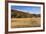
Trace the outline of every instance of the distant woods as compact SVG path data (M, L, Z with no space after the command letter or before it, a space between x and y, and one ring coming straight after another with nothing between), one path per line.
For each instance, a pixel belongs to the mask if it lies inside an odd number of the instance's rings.
M31 14L20 11L15 10L11 10L11 18L29 18L36 17L40 17L40 14Z

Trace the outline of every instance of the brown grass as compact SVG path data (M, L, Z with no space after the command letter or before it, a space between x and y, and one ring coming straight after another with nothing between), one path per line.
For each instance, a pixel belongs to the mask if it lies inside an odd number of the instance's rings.
M19 27L17 28L22 27L39 27L41 22L39 21L41 21L40 18L12 18L11 21L11 27L14 28Z

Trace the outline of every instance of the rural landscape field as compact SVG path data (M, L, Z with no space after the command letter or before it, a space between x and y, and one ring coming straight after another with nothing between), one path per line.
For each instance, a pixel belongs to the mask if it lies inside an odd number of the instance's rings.
M12 10L11 22L11 27L14 28L19 28L30 27L40 27L40 23L41 19L40 20L40 15L37 15L25 13L21 12L15 11Z
M11 25L12 23L12 28L18 28L29 27L40 27L40 18L12 18L11 22L12 21Z
M28 7L27 9L25 9L26 7L22 8L21 7L19 9L22 9L22 10L16 10L16 7L15 8L14 7L11 7L14 8L14 9L11 10L11 28L27 28L27 27L40 27L41 26L41 16L40 16L40 13L39 14L35 14L38 11L36 10L37 8L34 9L32 12L29 11ZM31 13L36 10L36 12L35 13ZM25 11L22 11L22 10L27 10L28 12ZM18 8L18 6L17 7ZM15 9L15 10L14 9ZM27 9L28 9L28 10Z

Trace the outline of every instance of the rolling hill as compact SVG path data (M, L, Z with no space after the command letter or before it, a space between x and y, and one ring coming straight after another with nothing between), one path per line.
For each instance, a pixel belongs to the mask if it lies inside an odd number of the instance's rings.
M11 17L14 18L12 17L17 18L29 18L36 17L40 17L40 14L35 14L24 12L16 10L11 10Z

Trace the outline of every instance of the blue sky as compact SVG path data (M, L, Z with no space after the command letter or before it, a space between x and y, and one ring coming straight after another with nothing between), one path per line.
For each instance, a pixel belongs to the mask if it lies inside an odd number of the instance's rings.
M36 14L40 14L41 8L38 6L11 6L11 9L14 10L22 10L22 11L31 13Z

